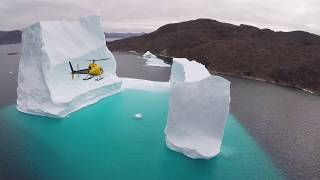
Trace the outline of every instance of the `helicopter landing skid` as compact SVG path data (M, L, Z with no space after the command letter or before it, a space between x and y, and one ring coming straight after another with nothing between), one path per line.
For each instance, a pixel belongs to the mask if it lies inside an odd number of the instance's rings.
M89 76L89 77L82 79L85 80L89 80L93 78L93 76Z
M97 77L99 78L95 79L95 81L99 81L103 79L103 77Z

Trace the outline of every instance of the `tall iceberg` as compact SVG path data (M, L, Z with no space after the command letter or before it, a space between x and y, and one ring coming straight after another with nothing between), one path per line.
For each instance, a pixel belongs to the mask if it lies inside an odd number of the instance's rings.
M22 35L22 52L19 66L17 96L17 110L27 113L57 117L63 117L83 107L96 102L100 99L118 92L121 88L121 80L116 75L116 62L113 55L106 46L104 33L100 23L100 16L91 16L87 17L83 17L78 21L71 22L65 21L38 22L24 29ZM106 59L108 60L98 62L104 69L104 79L97 81L92 80L84 81L80 78L73 80L71 78L70 69L68 65L68 61L72 62L76 67L87 68L89 63L87 60L94 59Z
M228 117L230 100L230 82L219 76L211 76L205 67L205 66L197 62L181 58L174 58L173 62L170 81L171 83L169 110L167 122L165 130L166 139L166 143L169 148L175 151L180 152L191 158L199 158L208 159L217 155L220 151L225 125Z

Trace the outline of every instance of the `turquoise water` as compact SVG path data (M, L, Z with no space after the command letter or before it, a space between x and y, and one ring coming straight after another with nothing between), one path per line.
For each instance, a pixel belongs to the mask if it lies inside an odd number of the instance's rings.
M54 179L66 179L88 180L113 179L120 180L125 179L148 180L171 180L241 179L281 179L279 172L270 160L231 114L230 116L225 131L222 149L220 155L210 160L193 160L166 148L163 131L165 126L168 107L168 93L150 92L134 90L127 90L74 113L64 119L55 119L24 114L17 111L14 106L10 106L0 111L0 179L43 179L47 180ZM133 116L137 113L143 113L143 118L137 121Z

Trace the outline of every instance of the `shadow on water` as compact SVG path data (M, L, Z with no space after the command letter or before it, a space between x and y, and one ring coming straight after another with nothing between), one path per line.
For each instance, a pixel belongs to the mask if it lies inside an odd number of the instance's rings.
M168 109L168 93L161 93L132 90L126 90L74 113L62 120L25 114L17 111L14 106L7 107L0 111L0 144L8 144L0 149L0 178L5 179L128 179L169 179L183 179L187 180L200 179L281 179L280 175L269 159L254 141L235 119L231 114L226 127L221 153L216 157L210 160L196 160L188 158L181 154L171 151L166 147L164 131ZM138 120L133 117L137 113L141 113L144 117Z

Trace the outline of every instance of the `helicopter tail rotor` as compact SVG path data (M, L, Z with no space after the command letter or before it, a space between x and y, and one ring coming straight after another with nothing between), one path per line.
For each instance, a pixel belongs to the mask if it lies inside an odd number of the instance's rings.
M74 71L73 67L70 61L69 60L69 64L71 71L72 74Z
M69 64L72 76L72 80L74 80L74 73L75 75L74 71L75 72L72 65L70 61L69 60Z
M79 64L77 64L77 69L79 72ZM78 76L79 79L79 74L77 74Z

